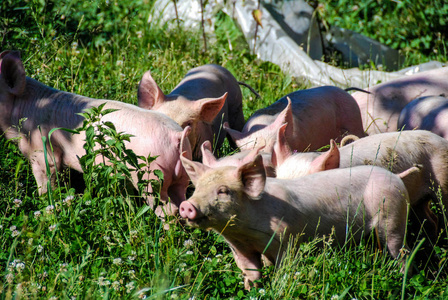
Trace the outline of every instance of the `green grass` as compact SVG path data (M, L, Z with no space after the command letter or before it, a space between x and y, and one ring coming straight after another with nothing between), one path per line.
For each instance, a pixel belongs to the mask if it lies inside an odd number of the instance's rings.
M331 237L318 238L300 245L290 244L287 255L278 268L264 268L260 288L245 292L241 272L236 266L230 249L222 237L215 233L185 228L175 221L167 231L149 207L139 205L123 188L123 182L116 178L95 185L89 192L79 193L61 181L49 195L38 196L36 184L29 164L20 153L14 143L0 136L0 277L0 298L22 298L94 299L106 298L215 299L241 298L264 299L294 298L305 299L442 299L447 297L446 264L447 255L444 249L435 248L441 259L439 265L418 269L404 282L397 262L376 248L374 242L369 240L358 245L338 247L327 242ZM257 60L250 52L232 20L222 14L217 15L218 32L216 45L209 44L207 53L203 53L201 32L168 31L167 27L146 23L152 5L152 1L138 0L123 2L86 1L44 2L6 0L0 5L1 49L21 49L27 75L55 88L91 97L117 100L137 104L137 84L145 71L149 70L164 92L169 93L191 67L208 63L216 63L228 68L238 80L250 84L263 98L259 100L247 89L242 87L244 101L243 106L245 117L292 91L306 87L283 73L278 66ZM105 171L90 166L87 181Z

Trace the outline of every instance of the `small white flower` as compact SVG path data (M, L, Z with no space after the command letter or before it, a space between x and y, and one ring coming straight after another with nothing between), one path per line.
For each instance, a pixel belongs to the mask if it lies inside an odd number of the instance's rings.
M338 295L334 295L329 299L334 300L338 300L339 298L339 296Z
M50 232L51 232L56 229L56 225L50 225L52 226L48 226L50 227L48 228Z
M143 36L142 31L137 31L136 33L138 38L142 38L142 34Z
M34 214L34 216L36 219L40 217L41 215L41 211L35 211Z
M257 292L261 295L265 295L266 293L265 289L261 289Z
M130 277L135 277L135 270L131 269L133 270L129 270L128 273Z
M18 262L20 263L17 263L15 267L16 267L16 268L19 272L23 270L24 268L25 270L25 264L22 262Z
M14 275L12 273L8 273L5 277L7 282L10 283L12 283L14 279Z
M22 200L18 199L14 199L14 203L15 207L20 207L22 203Z
M38 253L41 253L43 250L44 249L42 245L38 245L37 248Z
M52 214L54 209L54 206L52 205L50 205L46 207L46 213L48 214Z
M117 291L120 289L120 282L118 281L114 281L112 284L112 288Z
M85 203L85 205L90 206L91 205L91 201L89 200L88 199Z
M106 241L110 241L110 237L109 236L105 236L102 238Z
M187 239L189 240L184 241L184 247L189 248L194 245L194 243L191 239Z
M189 250L189 251L186 252L186 255L191 255L195 252Z
M74 197L75 196L69 195L71 196L67 196L63 201L63 203L67 205L68 206L70 206L72 204Z
M78 47L78 43L77 42L73 42L71 46L72 46L72 49L76 49Z
M132 291L135 287L135 283L132 281L127 284L126 285L126 290L127 288L126 292L128 293L131 293Z
M28 243L28 245L32 246L33 242L33 238L29 238Z
M20 233L18 230L14 230L11 235L13 236L11 237L16 237L21 234Z
M211 262L213 260L211 258L207 257L203 259L205 260L203 261L207 262Z
M128 259L132 261L134 261L136 258L136 256L128 256Z
M68 263L67 265L67 263L64 263L60 264L60 272L66 272L67 270Z
M121 265L122 263L122 259L120 258L116 258L113 260L113 264L117 265Z
M136 230L131 230L130 233L130 235L132 239L136 239L138 236L138 231Z
M18 228L14 225L12 225L10 228L11 231L14 231Z
M117 60L116 63L117 66L119 66L123 65L123 61L121 60Z
M50 300L55 300L59 299L55 296L53 296L48 299Z

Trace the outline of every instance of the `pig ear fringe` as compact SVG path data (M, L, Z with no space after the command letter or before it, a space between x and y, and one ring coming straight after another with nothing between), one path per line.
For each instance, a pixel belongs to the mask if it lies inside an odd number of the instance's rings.
M5 51L0 54L1 61L0 62L0 74L3 76L11 94L18 96L22 95L25 89L26 83L26 76L23 64L21 60L19 51Z

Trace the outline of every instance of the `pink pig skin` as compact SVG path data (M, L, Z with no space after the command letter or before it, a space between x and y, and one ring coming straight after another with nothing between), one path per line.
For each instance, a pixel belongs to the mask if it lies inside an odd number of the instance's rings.
M47 192L47 178L45 168L45 161L41 136L48 136L49 131L54 128L62 127L74 129L82 125L83 117L76 114L88 108L97 106L103 103L107 103L105 109L120 109L103 117L101 121L109 121L114 123L118 132L123 132L134 135L126 146L133 150L137 155L152 156L161 155L151 164L151 169L160 169L164 174L164 181L160 195L162 200L167 202L170 197L175 209L185 198L185 194L189 181L188 177L180 161L180 151L186 151L187 156L191 157L191 149L187 138L188 128L184 130L174 121L162 114L142 109L132 105L116 101L94 99L57 90L25 76L25 72L19 52L11 51L0 53L0 128L6 135L7 139L19 138L18 145L21 151L31 162L33 173L36 179L40 194ZM54 151L55 166L52 157L48 157L52 175L58 170L69 168L82 172L78 158L85 154L83 147L85 137L84 133L73 135L61 130L56 130L51 137L51 141ZM133 173L133 185L137 184L137 175ZM26 118L18 132L20 120ZM153 198L147 201L152 202Z
M347 225L356 242L374 229L382 243L386 244L390 253L394 258L398 257L403 244L406 224L406 204L408 196L405 186L398 176L382 168L371 166L360 166L349 169L337 169L314 174L293 180L286 180L266 177L262 159L259 154L255 160L239 167L229 167L210 168L202 164L182 157L182 162L195 186L194 194L180 205L180 215L187 220L187 224L204 229L212 229L223 234L234 254L235 260L245 277L245 287L249 290L254 281L261 278L262 254L272 236L275 236L264 254L269 263L274 263L281 257L290 237L305 241L310 237L331 233L334 226L336 241L342 246L346 240Z
M397 127L400 129L406 130L421 129L430 131L448 140L448 98L439 96L427 96L416 99L412 101L404 107L400 114Z
M438 69L427 71L404 77L373 86L367 89L372 94L367 94L363 92L356 92L352 94L360 107L363 125L368 135L379 133L397 131L397 122L400 112L408 103L417 98L424 96L443 96L448 97L448 67L444 67Z
M383 167L397 174L403 172L417 164L422 167L419 174L403 178L409 194L411 207L420 222L427 221L424 225L428 235L434 242L437 238L438 217L429 208L430 201L439 201L436 193L440 186L443 205L448 208L448 141L433 133L423 130L414 131L393 132L378 134L362 138L338 149L336 145L332 143L331 149L323 153L313 152L292 154L285 142L284 134L279 132L278 142L275 146L273 156L279 161L273 161L277 177L290 179L322 171L338 168L347 168L362 165L374 165Z
M183 127L190 126L192 131L189 137L193 152L193 158L197 160L201 158L200 147L204 141L210 141L219 149L224 141L225 133L221 125L228 121L232 129L241 130L244 125L244 116L242 110L242 94L238 83L232 74L226 69L217 65L210 64L197 67L189 71L186 75L170 94L165 95L152 77L149 71L144 74L139 86L138 97L139 107L155 110L163 113L170 117Z
M225 127L232 138L240 149L251 149L262 143L266 144L264 151L270 153L275 142L277 131L281 125L288 123L286 136L293 150L301 151L307 150L316 150L323 146L327 145L330 139L339 139L346 134L353 134L359 136L364 136L359 108L352 96L340 88L329 86L323 86L294 92L280 99L268 107L259 110L252 115L241 132ZM292 104L288 104L288 97Z

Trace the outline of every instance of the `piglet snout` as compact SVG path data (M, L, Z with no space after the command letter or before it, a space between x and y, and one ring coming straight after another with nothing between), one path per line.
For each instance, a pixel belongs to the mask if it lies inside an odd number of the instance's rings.
M180 216L183 218L187 218L191 220L194 220L197 216L197 211L193 204L187 201L183 201L180 206L179 208Z

